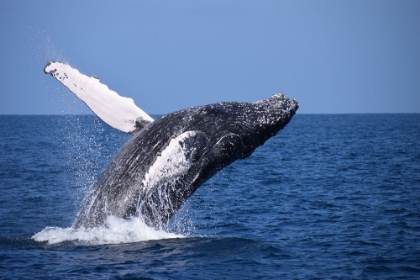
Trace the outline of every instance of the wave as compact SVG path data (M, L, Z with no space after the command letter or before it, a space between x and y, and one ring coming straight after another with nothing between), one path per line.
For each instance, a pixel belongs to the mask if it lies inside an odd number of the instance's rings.
M182 238L186 236L155 229L147 226L141 218L134 217L129 219L124 219L113 216L109 216L103 226L92 228L86 228L82 227L76 229L71 227L67 228L53 227L47 227L32 236L32 239L38 242L46 242L49 244L55 244L65 242L75 242L81 245L92 245L115 244L128 243L153 240L177 238Z

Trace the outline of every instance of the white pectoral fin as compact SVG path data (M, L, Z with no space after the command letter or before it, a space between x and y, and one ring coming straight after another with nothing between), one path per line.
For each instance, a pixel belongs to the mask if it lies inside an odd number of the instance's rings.
M45 73L50 74L56 79L64 85L80 99L100 118L106 123L116 129L128 133L132 133L140 129L149 123L154 121L151 117L141 109L136 106L133 99L121 96L114 91L109 89L106 85L101 83L97 77L89 77L81 73L67 64L59 62L49 62L44 69Z

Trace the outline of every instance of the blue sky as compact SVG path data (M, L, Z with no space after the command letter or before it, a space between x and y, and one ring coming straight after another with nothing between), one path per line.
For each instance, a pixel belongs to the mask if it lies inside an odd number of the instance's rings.
M60 114L89 113L89 109L53 78L43 73L44 64L52 60L68 62L83 73L100 77L101 81L121 95L132 97L138 106L150 114L170 112L187 107L222 101L254 101L267 98L278 91L298 100L300 106L299 113L389 113L420 112L420 1L375 0L287 1L98 1L28 1L2 0L0 4L0 53L1 69L0 114Z

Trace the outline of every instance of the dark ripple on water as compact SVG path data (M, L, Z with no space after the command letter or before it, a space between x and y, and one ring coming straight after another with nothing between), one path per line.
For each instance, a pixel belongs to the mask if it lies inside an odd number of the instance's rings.
M4 278L56 278L183 279L278 278L401 279L417 279L420 274L420 149L420 114L409 115L297 115L285 129L259 149L248 159L239 161L225 169L197 191L171 222L170 229L187 234L186 238L151 241L126 244L80 246L77 242L68 242L52 245L33 241L30 237L47 226L67 227L75 217L82 195L96 179L97 175L115 151L128 138L104 126L93 116L63 117L1 116L0 129L0 206L0 275Z

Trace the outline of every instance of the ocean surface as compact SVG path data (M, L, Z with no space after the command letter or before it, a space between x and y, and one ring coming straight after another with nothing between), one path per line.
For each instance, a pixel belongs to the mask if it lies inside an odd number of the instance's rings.
M420 114L297 115L286 128L255 151L249 158L235 162L217 174L196 192L170 222L165 231L156 231L146 227L140 220L109 219L106 227L89 230L75 230L71 228L84 196L117 151L131 137L106 126L95 116L0 116L0 279L7 279L301 279L420 279Z

